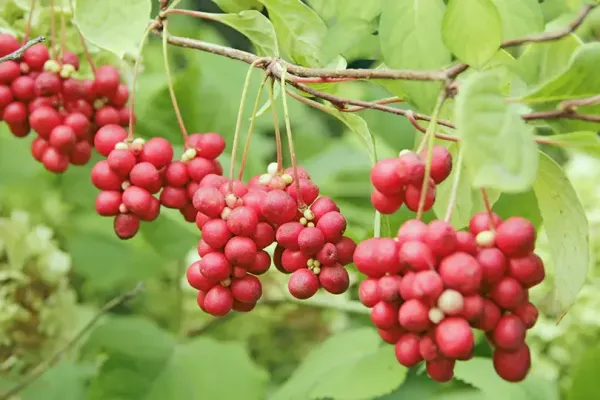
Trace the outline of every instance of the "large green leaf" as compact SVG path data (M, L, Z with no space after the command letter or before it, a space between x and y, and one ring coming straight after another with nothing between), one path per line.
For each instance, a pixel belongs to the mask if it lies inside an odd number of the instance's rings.
M322 53L322 59L327 62L334 59L338 55L346 52L350 50L365 37L371 36L376 28L370 21L359 18L349 18L340 21L330 27L323 42Z
M162 207L160 216L156 220L151 223L141 224L140 228L140 232L143 238L160 254L165 258L171 260L184 258L189 250L193 249L199 238L199 232L194 223L186 222L181 214L176 210L169 209Z
M597 72L597 66L600 65L600 43L586 43L579 47L572 56L570 63L567 69L559 75L544 84L521 98L522 101L530 103L542 103L594 96L600 93L600 76Z
M340 21L348 19L360 19L370 21L377 17L381 11L381 5L384 0L372 0L368 1L358 0L308 0L308 4L327 22L334 20Z
M237 13L246 10L254 9L260 11L263 7L261 3L257 0L211 0L215 3L224 11L228 13Z
M588 154L592 156L600 158L600 138L596 132L584 131L579 132L574 132L563 134L554 135L546 137L550 145L563 147Z
M492 0L498 11L501 17L503 38L504 40L517 38L525 36L529 34L540 32L544 30L544 17L541 9L538 0Z
M271 400L304 400L320 398L333 398L337 400L356 400L369 399L389 393L404 381L407 369L398 364L391 348L385 345L381 347L381 342L375 330L367 327L348 331L332 336L310 353L286 383L285 383L272 395Z
M243 34L251 41L255 48L258 55L263 56L279 56L279 52L275 30L270 20L258 11L254 10L241 11L237 14L209 14L211 18L219 21L227 25Z
M112 52L121 58L127 53L137 54L137 48L148 25L151 11L151 0L130 0L126 1L116 0L77 0L75 8L75 22L85 38L97 46Z
M519 193L503 193L493 207L493 211L499 215L504 219L514 216L519 216L528 219L538 230L542 224L542 219L535 194L532 188L528 191Z
M539 173L534 185L534 189L543 221L543 225L548 239L550 251L553 260L556 282L554 293L558 306L564 311L572 304L584 283L590 262L589 227L585 211L573 187L560 166L544 153L540 153Z
M537 146L534 140L532 131L521 118L518 112L518 106L514 104L507 104L502 93L502 82L501 75L495 71L488 71L474 74L465 81L457 98L455 111L457 128L465 151L465 166L469 169L473 185L477 187L487 187L509 192L517 192L527 190L535 180L538 162Z
M191 400L220 399L233 399L264 400L267 377L252 361L242 346L236 343L221 343L213 339L201 337L184 343L178 343L175 338L149 321L138 317L114 317L93 331L84 349L86 354L92 356L101 352L107 357L101 367L98 376L91 382L88 399L93 400L116 399L143 400L187 399Z
M322 61L320 58L321 47L324 39L327 33L327 27L316 12L306 5L300 0L259 0L268 10L270 19L275 29L281 49L292 61L303 66L314 67L322 66Z
M499 48L502 41L502 26L500 16L492 0L449 0L447 9L444 15L442 23L442 38L447 47L460 60L476 68L480 68L491 59Z
M451 55L443 43L441 31L441 25L445 7L442 1L434 0L383 0L379 31L380 42L385 64L390 68L423 69L437 69L449 64ZM403 82L403 88L420 111L428 113L433 109L441 84L436 82L408 82Z
M600 347L595 347L584 355L574 370L572 376L572 384L568 392L567 399L569 400L592 399L597 395L598 387L598 374L600 362Z

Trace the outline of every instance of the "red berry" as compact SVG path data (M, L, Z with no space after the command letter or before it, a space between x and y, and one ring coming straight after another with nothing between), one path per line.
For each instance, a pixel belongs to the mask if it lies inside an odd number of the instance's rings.
M102 160L95 164L91 172L91 179L94 186L101 190L109 190L120 191L123 180L117 173L112 170L106 160Z
M71 164L76 165L85 165L91 159L92 151L92 147L88 141L78 141L73 147L69 156L69 160Z
M401 300L399 288L401 277L397 275L385 275L377 280L377 286L376 290L377 296L380 300L391 303L397 302Z
M429 246L422 242L416 241L407 241L401 247L399 253L399 260L403 268L407 267L414 271L425 271L434 269L436 264L436 258Z
M225 201L224 197L220 191L213 187L200 187L194 194L192 201L195 209L208 216L214 218L219 218L225 206Z
M186 190L183 188L177 188L168 186L163 188L160 194L160 200L161 204L168 208L181 209L185 207L188 203L188 198ZM201 213L199 214L203 215L207 218L209 218ZM194 219L195 221L197 217L195 215ZM201 228L201 225L198 226ZM196 211L194 208L194 212Z
M49 142L51 146L61 153L69 153L75 144L76 142L76 137L74 132L69 126L65 125L59 125L53 129L50 135Z
M126 85L124 84L119 84L117 90L113 96L112 95L109 101L110 101L111 105L118 108L124 107L127 103L129 96L129 91Z
M138 232L140 224L140 218L133 214L118 214L114 219L114 230L117 235L120 239L129 239L133 237Z
M35 81L29 76L20 76L12 82L11 87L12 93L15 98L20 101L27 102L31 101L35 96Z
M310 180L301 178L299 181L301 197L303 202L307 204L312 204L316 200L319 195L319 187L315 183ZM297 188L295 183L293 183L288 186L286 190L294 200L298 202L299 200L297 193Z
M492 333L492 340L495 346L504 350L513 351L517 350L525 343L526 329L524 324L518 316L510 314L506 314L501 317Z
M496 326L501 317L501 311L496 304L492 301L484 297L483 304L483 308L480 316L474 323L474 327L487 332L493 330Z
M347 265L348 263L343 264L340 260L339 254L337 246L330 243L325 243L321 249L316 253L316 258L321 264L326 266L338 263L338 262L343 265ZM352 262L351 258L349 262Z
M141 217L147 213L152 207L152 201L153 197L148 191L142 188L134 186L129 186L123 193L123 203L129 211Z
M59 94L62 88L62 81L58 74L51 72L41 72L35 80L34 85L35 95L40 96L47 97Z
M31 70L40 71L43 69L45 63L49 60L50 56L48 48L44 44L40 43L31 47L25 51L22 58L24 62L28 65Z
M525 256L534 250L536 237L536 232L532 223L524 218L520 217L511 217L500 224L496 231L496 244L508 257L521 257Z
M378 302L382 300L379 294L379 290L378 279L374 278L368 278L364 280L359 284L358 294L360 300L366 307L370 308L374 307Z
M198 243L197 250L199 257L203 257L208 254L216 251L216 250L210 247L205 241L201 239Z
M417 299L410 299L401 305L398 314L398 318L401 325L406 330L417 333L426 331L431 326L431 322L429 318L429 307L421 301Z
M103 126L97 131L94 137L94 146L99 153L104 156L107 157L114 148L117 143L124 141L127 137L127 131L119 125L112 124Z
M293 250L285 249L281 256L281 265L284 271L284 272L291 273L302 268L306 268L308 264L309 256L303 252L298 250Z
M95 112L94 117L94 121L96 125L102 127L102 126L119 124L120 120L120 116L118 110L111 106L103 106Z
M21 75L19 64L11 60L0 63L0 83L5 84L9 84Z
M2 118L7 124L12 125L17 125L24 124L27 120L27 108L25 104L21 102L15 101L5 107L3 111Z
M479 290L483 276L482 268L474 257L466 253L458 252L444 258L440 263L439 268L439 272L442 279L447 287L459 291L464 295L475 294Z
M477 244L475 240L475 236L471 233L466 231L457 231L456 234L457 244L456 251L467 253L471 255L477 255L478 250L477 248Z
M256 229L252 237L256 244L258 249L264 249L275 241L275 232L273 228L269 224L265 222L258 222Z
M200 271L207 279L218 282L229 278L232 273L232 266L223 253L217 252L206 254L199 262Z
M115 95L118 89L120 83L120 79L118 70L113 66L109 65L105 65L96 69L95 75L95 79L93 83L93 87L95 92L98 96L110 98Z
M17 39L13 36L5 33L6 34L0 34L0 57L3 57L16 51L22 46Z
M395 354L397 359L400 364L408 368L409 368L414 366L423 360L419 350L419 336L413 333L406 333L400 337L396 343L395 348Z
M420 220L412 219L413 220L408 220L402 224L397 233L396 237L400 246L402 246L405 242L410 241L419 241L424 242L426 238L428 231L428 226Z
M396 342L400 339L400 337L406 333L407 332L400 327L396 327L389 330L386 330L378 329L378 332L382 340L389 344L394 344L395 346Z
M83 113L75 112L67 115L64 120L63 124L70 127L73 131L79 140L87 138L90 130L90 123Z
M435 360L441 357L439 350L432 334L426 334L420 338L419 347L419 351L422 357L426 361L430 361Z
M376 163L371 170L370 175L371 182L377 191L385 195L392 196L396 195L402 192L406 183L400 176L400 158L389 158L387 159L381 160Z
M113 171L119 175L124 178L128 177L130 173L136 164L137 163L135 155L131 151L127 149L115 149L110 152L107 158L107 162L110 167Z
M403 191L395 195L385 195L375 189L371 195L371 202L374 208L381 213L387 215L395 213L402 205L404 201L404 196Z
M221 135L217 133L197 133L189 135L187 145L195 149L199 157L210 159L214 159L223 153L226 145L225 141Z
M414 292L414 282L416 275L416 273L408 271L402 278L399 285L399 289L401 296L404 300L414 299L418 298Z
M437 272L433 270L423 271L415 273L414 280L412 283L412 295L428 304L433 304L442 293L444 289L443 281Z
M251 266L247 267L247 271L252 274L256 275L260 275L266 273L270 267L271 263L271 258L269 254L262 250L256 253L254 260Z
M76 54L73 53L69 51L64 51L62 55L62 63L71 65L76 69L74 70L79 70L79 60Z
M517 280L511 277L504 277L490 288L489 297L500 307L506 309L512 309L525 301L525 291L521 286Z
M474 337L473 332L467 321L459 317L451 317L445 319L437 325L434 332L435 336L435 340L442 354L451 359L468 358L471 354L474 347Z
M187 169L187 165L180 161L176 161L169 164L166 168L164 172L165 183L169 186L176 187L183 187L188 183L189 179Z
M462 315L467 321L472 322L478 321L481 317L484 310L484 298L477 294L473 294L475 295L465 296L463 299L464 304L463 305Z
M9 125L9 129L12 134L16 137L22 138L28 135L30 131L30 127L28 123L24 122L22 123Z
M95 202L95 208L98 214L102 216L116 216L119 212L119 208L122 202L122 196L121 192L117 191L101 191L97 196Z
M54 128L58 126L61 122L61 118L57 111L50 107L44 106L37 109L30 114L29 118L29 122L32 129L42 137L46 139L49 139L51 133Z
M224 253L228 261L233 265L244 267L251 266L257 253L257 247L253 240L247 237L235 236L230 239L225 246Z
M350 237L343 236L335 245L337 252L337 256L339 263L343 265L347 265L353 262L353 257L355 250L357 246L355 242ZM328 264L324 262L320 260L324 264Z
M434 220L428 224L428 230L425 238L425 242L437 257L444 257L452 253L456 250L457 244L456 232L450 224L441 220Z
M230 289L220 285L216 285L208 291L204 299L204 308L206 312L214 316L223 316L229 313L233 307L234 299L233 295Z
M132 184L136 186L144 189L151 193L157 193L162 187L162 182L160 174L154 165L148 162L139 162L130 170L129 178Z
M529 348L526 344L522 344L516 351L507 351L499 349L495 349L493 355L493 363L496 373L503 379L510 382L519 382L525 379L531 367L531 357Z
M256 232L258 221L258 217L254 211L250 207L241 206L233 209L227 218L227 225L229 229L234 235L250 237Z
M376 327L380 329L393 329L399 325L398 318L398 307L390 303L384 301L380 301L373 307L370 314L371 320Z
M145 143L139 156L140 161L148 162L154 165L157 169L161 169L169 164L172 160L174 151L170 143L166 139L159 137L153 137Z
M334 264L327 266L322 266L318 276L321 286L328 292L332 294L343 294L349 287L349 275L346 269L340 264Z
M41 162L42 160L43 155L48 148L49 147L49 143L44 139L40 137L37 137L32 141L31 146L31 152L33 156L37 161Z
M204 292L207 292L219 282L217 282L208 280L200 271L200 262L196 261L187 268L186 275L187 280L191 287Z
M8 86L4 85L0 85L0 109L1 110L13 101L14 99L12 91ZM0 110L0 116L1 116L2 112Z
M400 272L401 267L398 254L399 250L394 240L387 238L371 238L359 243L354 253L354 263L360 272L368 276L375 277L380 277L388 273L394 274Z
M410 151L403 151L399 158L399 174L401 181L405 184L421 185L423 181L425 173L425 164L422 158L414 152Z
M233 279L231 285L231 291L235 299L243 303L255 303L259 300L262 295L262 285L259 279L252 275L247 274L242 277L237 279Z
M314 221L317 221L324 215L330 212L335 211L339 212L340 210L336 203L330 198L325 196L322 196L317 199L311 204L310 209L313 213L315 217Z
M52 147L49 147L44 153L42 157L42 163L47 170L56 173L61 173L67 170L69 163L69 159L67 155L62 154Z
M405 193L405 203L408 209L414 212L418 212L421 197L422 189L422 184L410 184L406 186ZM425 199L423 205L423 211L427 211L431 210L435 201L436 195L436 190L435 183L430 179L428 184L426 188L426 192Z
M297 238L298 247L303 251L308 254L316 254L324 246L326 241L325 236L322 231L318 228L314 227L308 227L303 229L302 229Z
M477 260L481 266L483 271L483 282L489 285L495 284L505 276L507 264L506 258L502 252L494 247L490 248L481 249L477 255Z
M227 224L224 220L218 219L214 219L205 223L202 228L202 237L205 242L211 247L215 249L220 249L224 247L229 239L232 237L232 234L228 228Z
M480 212L473 215L470 221L469 226L469 230L475 235L481 232L489 230L497 227L501 224L502 220L497 214L493 213L492 212L491 217L492 222L490 222L490 215L486 212Z
M436 184L439 184L445 180L450 175L452 168L452 157L449 151L445 147L441 146L434 146L432 150L432 154L430 174L431 178L435 181ZM425 158L427 154L427 150L424 150L421 154L422 157Z
M196 157L187 163L189 178L194 181L199 182L205 177L216 172L214 164L210 160L200 157ZM226 192L222 194L227 194Z
M429 376L433 380L441 383L451 381L454 375L455 360L444 358L440 358L426 362L426 369Z
M273 190L267 193L261 206L261 211L266 220L272 223L279 225L291 221L295 218L297 210L297 204L287 192L280 190Z
M306 299L311 297L319 290L319 281L316 275L311 271L305 268L296 270L292 273L288 282L288 289L291 295L299 299Z
M543 261L538 255L532 253L524 257L518 258L513 258L509 260L508 272L510 276L516 279L526 288L530 288L542 282L545 277L545 271Z
M299 250L298 242L298 238L300 234L305 228L301 223L294 221L290 222L287 222L278 227L275 233L275 237L279 245L280 245L287 249L294 250Z

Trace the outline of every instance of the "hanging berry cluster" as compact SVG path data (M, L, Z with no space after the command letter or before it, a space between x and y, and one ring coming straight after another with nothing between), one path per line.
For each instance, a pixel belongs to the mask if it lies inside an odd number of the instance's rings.
M290 294L299 299L311 298L321 287L332 294L344 293L349 287L348 271L343 267L351 262L356 244L351 239L344 236L346 221L333 200L323 196L319 197L319 188L310 178L309 174L301 168L279 171L275 163L269 166L269 173L253 177L247 184L239 180L231 181L218 175L208 175L201 181L192 201L197 212L196 222L203 234L198 246L199 261L193 263L186 272L189 284L198 290L198 304L206 312L216 316L222 316L233 310L243 312L252 310L262 295L262 284L256 276L266 273L271 265L271 258L265 248L275 243L273 263L280 272L291 274L288 284Z
M118 70L113 66L107 65L96 68L93 80L79 79L73 75L79 70L79 59L75 54L65 50L59 59L51 59L49 49L42 43L33 46L26 50L19 61L10 60L0 63L0 121L4 121L15 136L24 138L33 130L37 136L32 142L31 151L34 158L43 164L48 171L59 173L66 171L70 165L85 165L91 158L94 134L101 128L108 125L127 126L130 118L130 112L126 106L129 96L128 87L121 82ZM13 36L6 34L0 34L0 57L10 54L21 47L20 42Z

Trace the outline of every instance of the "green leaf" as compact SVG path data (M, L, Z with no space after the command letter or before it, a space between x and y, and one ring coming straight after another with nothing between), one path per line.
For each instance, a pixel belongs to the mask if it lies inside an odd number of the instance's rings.
M600 365L600 347L596 347L584 355L572 373L572 383L566 398L569 400L592 399L597 395L598 385L598 365Z
M186 222L183 217L177 210L169 209L163 207L159 217L150 224L141 224L140 228L140 232L143 238L161 255L166 259L173 260L180 259L192 249L198 241L199 233L194 223Z
M465 165L469 170L474 187L486 187L508 192L520 192L528 189L535 180L538 162L537 148L532 131L521 118L516 104L507 104L502 93L502 79L496 71L487 71L472 75L465 81L457 98L455 111L457 128L465 153Z
M385 64L390 68L407 69L435 69L443 67L450 63L451 55L443 43L440 26L442 22L445 7L442 1L434 0L383 0L379 31L380 44ZM431 112L435 104L441 85L437 82L423 82L407 81L402 84L411 101L421 111L427 113Z
M285 52L292 61L300 65L311 67L317 67L322 66L322 61L320 58L321 47L324 39L327 33L327 28L324 22L320 19L319 15L300 0L259 0L268 10L270 19L276 31L281 50Z
M293 374L272 396L270 400L305 400L319 398L334 398L338 400L356 400L369 399L389 393L404 381L407 369L398 364L391 348L387 345L381 346L381 341L375 330L368 328L359 328L332 336L310 353Z
M540 87L522 97L521 100L528 103L539 103L557 101L594 96L600 92L600 76L597 72L597 66L600 65L600 43L588 43L581 46L575 51L567 69L563 72Z
M549 136L543 138L548 141L550 145L555 146L563 147L591 155L592 156L600 158L600 139L596 132L584 131L579 132L574 132Z
M442 37L445 44L455 56L463 62L477 68L481 67L492 58L500 47L502 40L502 26L499 12L491 0L449 0L447 9L444 15L442 23Z
M338 55L348 51L365 37L369 36L374 32L375 28L371 22L357 17L342 20L331 26L323 42L322 53L322 58L326 63L333 59Z
M503 40L518 38L530 34L540 32L544 30L544 17L541 9L538 0L492 0L501 17Z
M366 21L370 21L377 17L381 11L381 3L386 0L372 0L368 1L358 0L308 0L308 4L320 15L322 19L328 23L330 20L341 21L358 18Z
M542 219L535 194L532 188L528 191L519 193L503 193L493 207L493 211L498 214L501 218L506 219L513 216L520 216L529 220L538 230L542 224Z
M260 11L264 8L258 0L211 0L215 3L225 12L230 13L236 13L252 9Z
M242 346L236 343L222 343L209 338L201 337L185 343L178 343L175 338L148 320L137 317L114 317L94 330L85 346L85 353L92 355L101 352L108 357L101 367L98 376L91 382L88 399L93 400L115 399L144 400L186 399L192 400L225 399L264 400L267 378L265 373L254 364Z
M279 56L279 52L275 30L270 20L258 11L253 10L242 11L237 14L209 14L211 19L217 20L231 27L244 35L251 41L255 48L258 55L263 56Z
M49 369L39 379L35 381L20 394L21 400L34 400L38 399L51 400L80 400L85 398L87 384L87 380L92 377L93 370L90 366L79 364L69 361L64 361Z
M590 263L590 249L588 221L583 207L573 187L560 166L544 153L540 153L540 166L538 175L534 185L534 189L543 221L543 225L548 239L550 252L553 260L556 285L554 292L555 298L562 311L566 310L574 301L584 283Z
M461 229L467 226L473 214L481 211L485 211L485 207L480 190L472 188L468 178L470 174L467 167L463 164L460 168L456 165L458 158L458 145L452 144L449 148L455 164L449 177L437 187L436 198L433 209L438 218L443 219L446 213L448 205L451 199L451 194L456 174L460 172L456 201L452 212L451 223L456 229ZM492 207L501 195L500 191L491 189L487 191L489 201Z
M97 46L114 53L121 58L127 53L137 54L137 48L148 25L151 11L151 0L129 0L125 2L118 0L77 0L75 8L75 16L74 21L85 38Z

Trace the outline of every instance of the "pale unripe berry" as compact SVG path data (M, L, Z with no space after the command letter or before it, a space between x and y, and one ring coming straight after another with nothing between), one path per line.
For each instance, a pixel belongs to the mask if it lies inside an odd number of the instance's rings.
M278 164L275 162L271 163L270 163L267 168L267 173L270 175L274 176L277 174L278 168Z
M445 317L444 313L441 309L437 308L431 308L428 313L428 317L431 322L432 323L436 325L440 323Z
M464 300L463 295L459 292L455 290L451 289L446 289L440 296L437 303L439 308L444 314L452 316L460 314L463 310L464 304Z
M496 236L494 232L487 230L481 232L477 234L476 239L475 239L478 246L485 248L490 248L494 246L495 242L495 238Z

